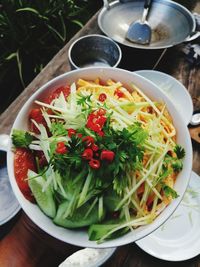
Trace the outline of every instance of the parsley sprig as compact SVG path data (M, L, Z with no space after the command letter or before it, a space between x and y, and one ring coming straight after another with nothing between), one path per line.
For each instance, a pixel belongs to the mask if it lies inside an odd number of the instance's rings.
M30 145L34 138L34 136L29 133L29 132L21 130L14 129L12 133L12 140L13 144L15 147L19 147L28 148L29 144Z

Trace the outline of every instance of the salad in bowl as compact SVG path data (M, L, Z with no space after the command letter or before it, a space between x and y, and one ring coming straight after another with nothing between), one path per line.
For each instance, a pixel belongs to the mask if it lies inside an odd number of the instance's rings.
M187 129L176 109L168 98L155 86L143 78L124 70L108 68L88 68L67 73L54 79L38 90L24 106L18 115L12 130L9 158L11 183L21 205L24 210L35 223L50 234L66 242L81 246L94 247L108 247L126 244L143 237L161 225L172 213L180 202L188 183L192 164L192 153L190 139Z

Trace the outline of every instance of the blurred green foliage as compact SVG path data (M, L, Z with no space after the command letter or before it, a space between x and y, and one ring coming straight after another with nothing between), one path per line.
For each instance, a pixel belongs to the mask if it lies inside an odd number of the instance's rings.
M0 3L0 88L1 92L0 103L0 112L2 112L6 107L32 80L50 60L65 44L88 20L102 5L102 1L96 0L1 0Z

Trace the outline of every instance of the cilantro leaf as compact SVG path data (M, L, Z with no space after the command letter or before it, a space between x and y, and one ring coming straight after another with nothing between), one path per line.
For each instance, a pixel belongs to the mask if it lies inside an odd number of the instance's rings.
M174 149L174 151L176 154L178 159L183 159L185 155L185 149L179 145L176 145Z
M172 170L171 169L167 169L163 164L163 169L162 174L161 172L155 181L155 184L153 185L155 185L161 182L166 178L172 173Z
M31 143L32 142L34 137L28 132L21 130L14 129L12 135L12 140L13 144L15 147L19 147L28 148L28 147Z
M85 104L89 107L91 107L92 101L91 103L91 98L92 94L86 96L82 95L79 95L79 98L77 102L78 105L84 106Z
M64 137L67 133L67 131L65 127L62 123L57 122L53 122L51 125L51 126L50 130L53 135L56 136L63 136L64 134Z
M175 159L172 164L172 167L175 172L180 172L183 168L183 164L181 160L177 159Z
M162 188L164 193L167 197L171 197L170 196L174 199L178 197L179 196L175 190L169 186L165 184L163 184Z

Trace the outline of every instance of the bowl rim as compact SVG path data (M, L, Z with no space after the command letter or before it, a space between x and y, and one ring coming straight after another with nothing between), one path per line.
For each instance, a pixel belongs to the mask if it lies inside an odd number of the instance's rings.
M148 74L146 73L150 74L150 73L154 75L169 79L171 82L179 86L180 87L183 94L186 99L187 97L189 108L190 108L189 112L190 116L188 116L187 120L185 119L186 124L188 125L190 122L190 120L194 111L194 106L192 100L192 98L189 92L186 88L179 80L172 76L167 73L160 71L156 70L152 70L144 69L142 70L136 70L135 73L140 75L143 76L143 73ZM162 89L163 93L164 92L166 91ZM155 83L154 81L151 82ZM149 79L148 77L147 79ZM167 95L167 92L166 93Z
M44 231L50 235L66 243L74 245L83 247L104 248L120 246L134 242L144 237L152 232L162 225L171 215L179 205L189 182L190 174L192 170L192 147L189 132L182 118L175 107L171 100L154 84L147 79L136 74L126 70L108 67L89 67L87 68L79 69L68 72L61 75L49 81L39 88L25 103L22 107L17 116L13 124L11 129L9 146L8 145L7 159L9 179L13 190L15 195L21 206L24 211L33 222ZM170 105L170 109L173 109L181 124L185 134L184 142L186 142L187 146L187 164L184 168L187 175L185 179L184 187L182 188L181 197L178 198L172 201L172 203L166 207L156 219L150 224L145 227L139 227L139 235L136 228L135 234L129 233L123 236L116 239L106 241L102 244L98 244L94 241L84 240L84 243L80 236L77 243L76 237L80 235L78 231L71 230L55 225L52 220L47 217L36 205L30 203L29 201L24 198L17 184L14 176L13 155L11 137L12 131L16 126L19 122L20 117L24 115L27 108L30 107L34 99L43 92L48 89L50 85L59 80L66 77L70 76L71 74L82 73L90 71L90 70L96 72L96 70L106 72L110 70L111 73L108 75L112 76L114 72L123 74L125 73L134 80L134 77L142 82L147 84L157 92L158 91L160 96L167 100L169 105ZM39 217L43 217L43 222L39 219L32 216L36 209L39 213ZM29 206L32 205L31 209L26 207L27 201ZM46 221L48 224L48 230L46 227ZM64 236L63 232L68 233ZM51 227L53 224L53 232ZM56 232L54 230L56 226ZM75 78L78 79L78 76Z

